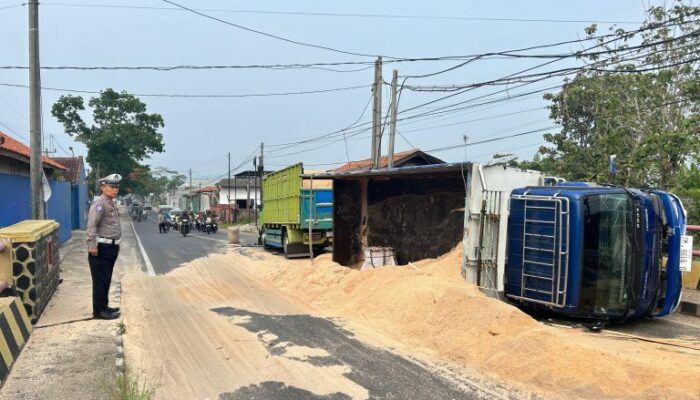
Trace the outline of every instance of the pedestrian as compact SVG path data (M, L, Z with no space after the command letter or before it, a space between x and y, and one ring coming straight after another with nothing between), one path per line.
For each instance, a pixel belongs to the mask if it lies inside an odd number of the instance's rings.
M114 266L118 256L121 237L121 230L118 211L113 200L119 192L119 184L122 178L119 174L111 174L99 180L102 195L92 203L88 214L87 231L88 258L92 280L92 297L93 315L95 319L117 319L120 315L119 308L112 308L108 306L108 297Z
M157 221L159 228L159 233L167 233L167 232L165 224L165 217L163 212L159 212Z

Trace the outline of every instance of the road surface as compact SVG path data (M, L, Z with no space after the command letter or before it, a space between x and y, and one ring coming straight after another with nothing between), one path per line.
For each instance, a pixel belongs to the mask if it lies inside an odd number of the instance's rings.
M176 233L159 234L155 222L135 223L135 229L158 277L134 272L125 276L123 282L123 306L126 330L124 339L127 364L157 389L156 399L229 399L308 400L383 399L455 399L494 398L493 393L508 393L504 388L444 370L429 362L419 361L395 353L392 347L367 343L339 321L321 317L304 301L285 293L235 264L242 261L255 267L261 249L227 245L223 233L208 236L197 233L187 239ZM136 237L130 232L124 235L124 246L137 246ZM234 257L207 256L235 252L246 255L233 262ZM371 328L362 328L363 335L373 336Z
M191 261L208 255L212 253L224 253L230 245L228 244L226 230L220 230L214 234L207 234L193 230L185 238L178 232L171 230L165 234L160 233L156 221L157 213L149 212L149 219L141 222L132 222L138 236L156 275L165 274ZM240 232L241 244L245 246L257 244L257 235L245 232Z

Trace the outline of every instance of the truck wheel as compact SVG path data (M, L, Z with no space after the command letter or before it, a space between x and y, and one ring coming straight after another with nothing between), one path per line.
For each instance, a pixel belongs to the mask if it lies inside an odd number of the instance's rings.
M286 230L282 232L282 243L284 254L286 258L289 258L288 247L288 239Z
M266 241L267 232L263 229L261 236L262 245L264 249L268 250L272 247L268 245Z

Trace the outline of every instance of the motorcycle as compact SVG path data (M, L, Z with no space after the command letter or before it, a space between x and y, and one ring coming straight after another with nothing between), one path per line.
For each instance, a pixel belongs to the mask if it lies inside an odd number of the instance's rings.
M189 232L190 228L189 218L181 218L179 225L180 225L180 231L183 237L186 237Z
M212 233L216 233L218 229L218 226L216 221L214 218L208 217L206 220L204 227L204 231L208 234Z

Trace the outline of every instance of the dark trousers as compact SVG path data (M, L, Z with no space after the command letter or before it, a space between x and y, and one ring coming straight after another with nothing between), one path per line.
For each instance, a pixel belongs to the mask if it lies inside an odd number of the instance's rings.
M159 223L159 233L163 233L167 232L166 228L166 224L163 222L164 223Z
M105 311L108 306L108 297L114 266L119 253L119 246L105 243L98 243L98 256L89 255L88 258L92 279L93 314L97 314L101 311Z

